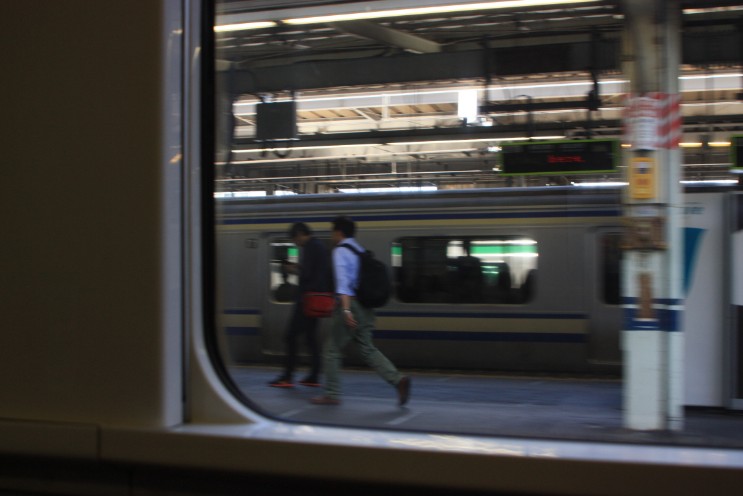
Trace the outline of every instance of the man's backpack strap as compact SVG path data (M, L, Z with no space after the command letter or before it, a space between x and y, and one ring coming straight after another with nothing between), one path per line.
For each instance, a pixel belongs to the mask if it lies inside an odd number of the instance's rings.
M358 256L360 256L363 254L360 251L351 245L349 244L342 243L336 246L339 247L344 247L349 249L353 252Z

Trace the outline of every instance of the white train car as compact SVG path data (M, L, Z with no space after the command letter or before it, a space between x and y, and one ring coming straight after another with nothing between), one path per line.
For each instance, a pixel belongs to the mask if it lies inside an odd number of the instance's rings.
M259 200L223 200L219 206L218 235L220 288L224 305L222 330L228 339L231 359L239 363L263 362L283 353L283 334L293 299L278 293L287 287L280 274L280 258L297 254L285 232L292 222L304 221L314 228L319 238L329 240L330 221L341 212L358 222L359 240L390 267L394 285L392 301L377 311L378 320L375 338L395 363L407 368L511 371L620 373L619 332L621 328L620 274L621 260L621 211L619 190L587 190L572 187L467 191L443 191L417 195L330 195Z

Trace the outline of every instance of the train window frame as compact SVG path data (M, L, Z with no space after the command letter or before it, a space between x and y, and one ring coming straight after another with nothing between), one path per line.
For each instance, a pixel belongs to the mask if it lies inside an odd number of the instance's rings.
M277 419L264 413L258 405L253 404L251 400L247 398L245 393L232 384L228 374L224 374L224 364L219 358L224 359L224 355L215 352L217 346L211 345L210 356L214 363L220 364L215 368L219 375L223 385L227 385L228 389L233 393L233 397L241 400L242 406L246 406L252 413L256 413L264 418L291 422L291 420L281 418ZM213 209L213 199L214 173L213 168L205 167L206 172L200 177L204 184L203 195L204 203ZM467 446L453 444L446 446L438 446L429 444L426 446L433 446L441 451L462 452L467 452L468 454L477 453L483 453L483 448L489 441L478 440L478 444L474 444ZM204 257L207 267L204 278L206 282L203 287L214 287L214 284L209 284L214 281L209 278L213 278L213 274L209 274L208 261L213 259L211 250L208 247L211 241L207 235L203 241L204 249ZM208 164L210 152L213 159L216 155L214 151L215 146L213 132L211 138L202 138L202 142L211 145L203 147L206 152L201 156L208 158L203 162ZM329 443L327 435L333 432L334 427L325 427L321 426L315 428L317 433L322 436L321 442L327 444ZM492 441L492 453L505 454L511 454L515 452L511 449L505 448L502 445L497 447L497 441ZM215 92L213 87L206 85L202 92L203 100L206 102L213 98ZM212 317L214 317L214 302L210 302L208 293L204 305L205 314L208 316L211 312ZM633 460L640 460L634 463L642 464L650 458L643 459L636 457L638 451L642 450L641 446L634 446L629 450L632 451ZM205 208L203 213L206 219L205 228L208 232L210 226L209 223L214 221L214 215L209 216L210 211L209 208ZM301 438L306 439L310 438L309 429L305 429L301 432L297 431L293 432L297 439ZM347 439L339 440L344 433L332 441L340 443L344 441L358 448L359 443L356 439L352 440ZM204 64L205 72L213 71L214 60L210 60L208 55L206 58L207 64ZM207 111L203 113L206 115L206 120L213 118L214 113L210 116L208 111L214 103L213 101L211 104L205 104L201 107ZM207 333L207 342L216 343L216 339L217 332ZM207 122L203 124L203 129L210 131L217 126L212 122ZM212 45L205 44L205 53L215 53L212 39ZM591 461L595 463L596 457L595 449L587 455L582 452L581 456L590 456ZM564 459L565 453L550 453L550 457L558 456ZM524 453L529 454L538 452L535 450L530 451L521 452L515 453L520 456ZM286 436L287 430L285 429L276 435L278 437ZM679 460L679 465L688 465L688 455L686 460ZM399 447L399 434L391 434L390 436L398 438L393 441L397 442ZM421 439L420 442L430 443L431 439ZM623 459L620 455L619 460L625 461L629 459L626 455ZM668 458L662 458L662 463L668 463ZM621 449L621 447L611 446L612 450L617 449ZM211 318L212 326L216 318ZM523 457L524 460L528 460L532 457ZM472 471L476 473L483 473L481 470L477 471ZM452 438L456 442L460 438ZM679 455L680 459L687 455ZM378 436L383 436L384 432L381 434L377 433ZM419 444L416 446L425 446L427 445ZM547 451L539 451L539 453L544 453ZM486 462L491 463L491 458ZM579 443L572 443L573 446ZM656 455L660 459L660 455ZM230 420L234 419L231 416ZM389 443L390 447L393 444ZM604 449L603 445L601 448ZM376 451L379 452L378 448ZM537 268L539 267L537 263Z
M502 235L472 236L405 236L393 240L390 251L393 274L395 299L404 304L447 304L524 305L533 301L535 293L535 281L538 268L539 242L531 236L506 234ZM420 245L410 249L427 250L426 241L442 243L446 241L444 259L439 254L436 273L425 273L427 262L423 260L424 267L416 266L421 258L416 259L410 274L406 274L403 241L414 240ZM515 271L507 259L520 254L507 252L509 246L534 247L526 252L535 261L531 264L524 264ZM494 260L486 261L491 254L481 251L489 249L488 243L501 247ZM414 283L403 284L404 277L409 277ZM481 253L479 257L474 255L479 244ZM420 291L421 285L431 290Z

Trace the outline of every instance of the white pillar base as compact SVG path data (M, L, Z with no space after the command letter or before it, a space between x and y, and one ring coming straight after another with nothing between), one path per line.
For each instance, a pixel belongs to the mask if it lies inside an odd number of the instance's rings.
M667 421L667 401L668 395L666 374L664 365L666 361L667 333L659 330L645 331L623 331L624 359L625 363L623 388L624 402L624 424L626 428L638 430L660 430L668 428Z

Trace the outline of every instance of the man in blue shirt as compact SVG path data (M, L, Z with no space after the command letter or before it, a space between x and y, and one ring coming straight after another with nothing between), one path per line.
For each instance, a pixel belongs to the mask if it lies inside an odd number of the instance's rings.
M350 340L355 341L359 347L362 358L371 367L387 382L396 388L399 406L404 405L408 400L410 388L410 378L401 374L397 369L374 345L372 339L374 328L375 314L373 309L364 307L357 301L355 289L358 285L360 262L359 257L350 249L338 245L343 244L352 246L360 252L366 251L354 238L356 230L355 222L346 217L338 217L332 223L332 239L335 246L333 253L333 265L335 281L335 289L338 300L338 304L334 312L331 331L326 341L324 351L325 378L325 394L311 399L311 403L322 405L338 405L340 401L340 369L343 358L343 350Z

